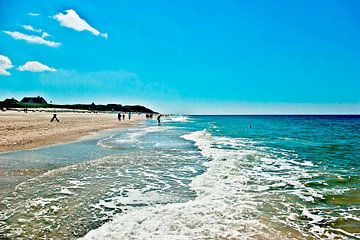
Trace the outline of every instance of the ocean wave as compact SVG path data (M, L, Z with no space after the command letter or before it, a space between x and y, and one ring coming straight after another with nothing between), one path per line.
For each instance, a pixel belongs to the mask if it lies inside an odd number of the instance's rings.
M142 139L145 135L155 133L168 131L174 129L176 129L176 127L170 126L145 126L147 127L133 128L129 129L125 132L117 133L110 136L106 138L99 140L97 143L98 146L111 149L120 148L123 146L131 147L130 146L134 147L136 143L142 143Z
M192 122L189 117L185 116L174 116L172 117L164 117L162 120L162 122Z
M181 168L175 164L180 160L185 161L184 157L174 156L168 151L137 151L133 154L125 154L113 155L51 170L37 177L31 179L17 186L14 192L0 202L1 206L7 206L0 214L0 235L9 237L9 239L17 238L22 239L44 239L51 238L56 239L60 236L65 239L72 239L76 236L80 236L110 220L117 214L148 206L163 205L172 202L182 202L182 196L175 191L187 191L187 175L197 174L198 169L190 163L184 163ZM193 162L194 156L189 155L189 161ZM55 230L49 232L50 228Z
M201 149L205 156L213 159L210 161L206 162L207 170L205 173L194 178L190 186L196 193L196 198L185 203L176 203L157 206L152 206L139 209L133 209L130 212L116 216L113 221L105 224L99 228L91 231L82 239L194 239L225 238L236 237L241 238L254 236L258 234L257 229L263 229L268 237L276 235L271 229L264 230L265 225L260 222L246 217L246 213L254 212L256 205L248 198L236 189L230 186L244 185L246 178L238 177L231 173L231 166L237 160L229 158L227 163L224 164L223 158L217 158L218 155L211 149L211 134L204 130L182 136L185 139L195 141L196 145Z
M248 139L234 138L213 135L205 130L188 133L182 136L183 139L193 141L195 145L208 160L203 163L207 169L204 173L193 178L189 187L196 192L196 198L184 203L174 203L136 208L126 213L116 215L113 220L96 229L89 232L83 239L228 239L256 239L331 238L336 237L342 240L344 235L337 235L334 230L322 223L326 220L332 220L333 218L304 207L301 213L298 209L299 201L312 202L325 198L320 191L305 186L301 179L312 178L312 173L306 169L313 166L311 162L284 158L280 155L276 156L266 148L253 148L254 142ZM306 218L309 231L304 233L302 218ZM288 151L282 154L287 157ZM289 198L284 203L284 197ZM272 199L271 203L265 200Z
M249 194L244 194L244 187L249 179L244 175L239 175L237 165L246 155L254 152L246 150L242 151L217 148L212 146L222 143L235 146L240 143L236 140L228 138L214 138L207 130L203 130L181 136L187 140L191 140L209 160L203 164L208 168L205 173L194 178L190 184L191 189L196 192L196 199L183 203L179 203L135 209L123 215L119 215L111 222L107 223L98 229L89 232L83 239L144 239L179 239L240 238L244 239L255 237L260 235L265 238L279 237L284 238L283 234L275 231L257 219L253 215L257 213L256 204Z

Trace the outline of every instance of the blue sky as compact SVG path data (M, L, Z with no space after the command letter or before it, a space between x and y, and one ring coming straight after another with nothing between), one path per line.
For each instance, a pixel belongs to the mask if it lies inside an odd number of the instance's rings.
M143 104L161 112L200 114L273 113L360 113L360 1L309 1L249 1L212 1L208 0L156 1L88 1L0 0L0 98L42 95L56 103L104 103Z

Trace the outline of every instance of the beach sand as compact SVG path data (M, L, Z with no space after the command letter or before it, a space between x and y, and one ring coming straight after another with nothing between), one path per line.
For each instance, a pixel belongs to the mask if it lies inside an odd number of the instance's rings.
M28 113L13 111L7 111L5 112L0 112L0 152L28 149L53 144L66 142L79 139L79 138L101 130L116 128L121 128L136 125L144 119L144 115L132 115L132 118L129 122L127 114L124 121L118 121L117 114L105 113L92 113L70 112L60 112L56 114L60 122L49 122L53 114L52 112L28 112Z

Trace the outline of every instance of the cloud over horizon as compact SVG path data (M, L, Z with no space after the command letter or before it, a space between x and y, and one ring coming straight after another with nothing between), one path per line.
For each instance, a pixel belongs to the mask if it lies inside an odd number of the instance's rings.
M27 61L26 63L18 68L19 71L23 71L38 72L42 72L46 71L55 72L58 70L54 69L56 68L50 67L41 63L37 61Z
M72 9L70 9L65 11L65 13L59 13L53 16L53 18L57 20L60 24L62 26L73 29L77 31L88 31L94 35L96 36L100 36L106 39L108 38L108 34L106 33L102 33L98 30L94 28L78 15L76 11Z
M36 44L45 45L51 47L57 47L61 45L61 43L60 42L50 41L43 38L47 36L43 34L42 36L30 35L26 34L16 31L3 31L3 32L11 37L16 40L23 40L27 42L32 44Z
M45 84L67 89L68 88L78 87L86 89L97 89L95 90L105 89L107 90L115 87L123 90L128 88L131 89L142 84L139 79L137 74L123 69L115 70L106 70L90 72L81 72L74 70L59 69L56 73L50 75L45 73L40 76L40 80Z
M43 89L53 89L56 93L58 97L71 96L79 91L83 92L84 99L98 99L103 98L116 99L130 101L151 101L155 99L167 99L178 98L179 94L177 90L170 87L165 82L155 81L150 82L143 79L136 73L123 69L104 70L88 72L83 72L75 70L58 69L58 71L54 73L44 72L39 75L39 79ZM167 96L171 94L171 98Z

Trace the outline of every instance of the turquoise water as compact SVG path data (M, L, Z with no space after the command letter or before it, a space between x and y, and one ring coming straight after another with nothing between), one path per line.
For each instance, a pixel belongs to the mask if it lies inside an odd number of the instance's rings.
M94 138L74 143L27 151L0 154L0 175L2 191L0 197L0 237L7 239L75 239L81 237L87 239L360 239L360 117L356 116L189 116L165 118L161 127L156 126L156 121L150 120L139 127L105 133Z

